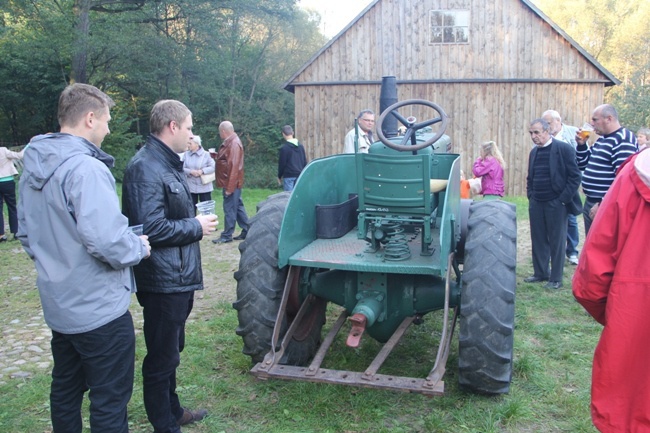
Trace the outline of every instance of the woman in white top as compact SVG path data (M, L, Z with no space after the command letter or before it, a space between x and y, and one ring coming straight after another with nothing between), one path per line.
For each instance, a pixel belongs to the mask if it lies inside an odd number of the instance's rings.
M10 231L13 235L12 241L16 239L16 234L18 227L16 200L16 189L14 176L18 174L13 162L23 158L23 151L19 152L15 152L10 150L5 147L0 147L0 242L8 241L5 232L4 218L2 210L3 202L6 202L8 213Z

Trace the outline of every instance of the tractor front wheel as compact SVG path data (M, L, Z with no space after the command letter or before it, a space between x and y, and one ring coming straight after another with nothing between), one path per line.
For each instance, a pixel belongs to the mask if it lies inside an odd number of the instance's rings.
M261 362L266 354L270 351L273 332L289 268L278 269L278 239L283 216L291 193L280 193L271 196L259 204L257 213L251 220L246 240L239 245L241 255L239 267L234 276L237 281L237 300L232 304L238 313L238 326L235 333L243 338L243 353L251 357L254 363ZM291 365L305 365L315 353L320 343L321 330L325 320L326 301L317 299L303 318L280 363ZM291 291L287 313L282 319L281 338L283 337L299 306L298 279L289 286Z
M513 359L516 271L516 214L514 205L499 200L475 202L471 204L468 221L468 229L462 278L461 299L459 322L459 383L461 387L475 392L487 394L503 394L509 391L512 374Z

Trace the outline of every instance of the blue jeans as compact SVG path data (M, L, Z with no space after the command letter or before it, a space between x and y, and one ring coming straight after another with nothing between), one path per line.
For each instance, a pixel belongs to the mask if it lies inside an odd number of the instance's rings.
M576 256L578 255L579 233L577 219L576 215L569 214L567 222L567 234L566 255L567 257Z
M283 178L283 190L286 191L291 191L293 190L295 185L295 180L296 182L297 178Z
M90 424L92 433L128 433L127 404L132 396L135 355L135 336L132 318L128 310L124 315L94 330L78 334L63 334L52 330L51 348L54 361L50 398L52 424L54 433L82 433L81 407L84 393L89 389L90 411Z
M226 197L226 191L224 187L223 192L224 228L224 229L220 236L223 239L232 239L236 224L239 224L243 232L247 232L249 228L249 224L248 217L241 197L242 189L235 189L233 193Z
M154 428L154 433L177 433L181 431L176 421L183 416L183 410L176 392L176 370L180 363L180 353L184 350L185 336L185 323L193 307L194 291L178 293L159 293L137 292L136 297L143 308L144 328L144 335L147 351L142 367L144 404L148 419Z

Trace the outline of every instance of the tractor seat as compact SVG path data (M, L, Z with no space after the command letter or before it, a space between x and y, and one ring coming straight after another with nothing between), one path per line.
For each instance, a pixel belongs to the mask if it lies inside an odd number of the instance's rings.
M359 212L420 216L429 216L437 206L437 201L432 194L431 168L430 155L426 154L418 155L379 155L358 153L356 157L359 192ZM437 191L444 189L439 183L435 182Z

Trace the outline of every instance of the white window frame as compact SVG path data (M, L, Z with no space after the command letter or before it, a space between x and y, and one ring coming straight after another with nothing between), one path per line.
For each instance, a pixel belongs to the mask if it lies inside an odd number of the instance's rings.
M469 29L470 25L470 11L467 9L451 9L449 10L430 10L429 17L429 45L452 44L469 44L470 33Z

